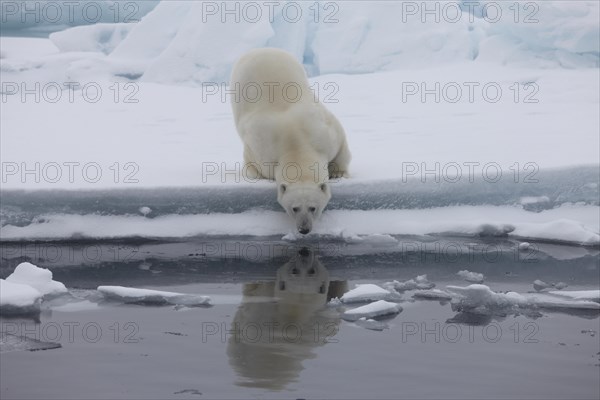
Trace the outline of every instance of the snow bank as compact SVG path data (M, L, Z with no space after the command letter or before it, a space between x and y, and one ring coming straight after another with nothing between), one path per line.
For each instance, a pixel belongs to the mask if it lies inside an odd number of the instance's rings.
M363 1L341 2L316 1L308 3L288 1L277 2L273 10L259 2L250 11L245 3L163 1L154 8L137 23L133 23L130 34L123 40L124 28L103 26L87 29L70 29L54 37L58 46L65 51L85 49L111 53L108 62L129 60L138 66L145 81L199 86L204 82L226 82L233 63L243 52L255 47L278 47L293 53L312 75L336 73L351 74L400 69L409 69L461 62L482 62L488 64L525 66L538 68L559 67L597 67L599 63L598 3L594 2L577 2L566 5L558 1L534 3L538 10L525 10L522 2L517 16L512 3L491 3L500 9L500 18L484 16L481 11L489 2L478 2L473 15L468 12L469 8L459 2L438 2L428 5L424 2L371 2ZM437 13L424 14L426 8L438 7ZM225 9L239 8L237 12L227 14ZM536 21L528 24L527 18Z
M524 3L497 2L487 0L480 2L483 8L487 4L494 3L494 8L499 8L501 16L496 23L486 23L479 18L485 32L485 36L479 45L479 58L484 61L504 64L523 65L535 62L539 67L560 66L571 68L582 65L591 66L598 66L598 57L600 46L599 3L594 1L580 1L575 3L567 1L551 1ZM515 12L513 4L519 4L519 15Z
M116 23L112 24L102 23L93 25L81 26L68 29L63 31L52 33L49 37L53 44L62 52L100 52L106 54L111 53L123 40L136 25L129 23Z
M236 22L232 17L223 23L220 17L206 18L206 5L202 2L162 2L145 18L135 27L131 33L111 54L112 59L122 58L133 59L148 63L142 80L163 83L189 83L200 85L205 82L215 81L220 82L227 80L233 63L245 52L256 47L262 47L272 35L273 31L269 23L267 14L262 14L260 20L249 22L245 17Z
M344 320L355 321L363 317L367 319L394 315L399 313L402 311L402 307L395 303L388 302L384 300L380 300L357 308L355 308L344 312L341 316Z
M28 285L7 281L3 279L0 279L0 310L3 315L39 313L42 295L39 291Z
M64 284L52 279L52 272L49 270L44 268L40 268L28 262L18 264L13 273L6 278L6 281L13 283L27 285L35 289L44 296L52 296L67 293L68 291Z
M190 306L203 306L210 305L210 297L191 294L184 294L180 293L145 289L133 288L118 286L100 286L96 289L107 299L127 303L152 304L164 304Z
M54 32L70 26L76 26L100 23L129 22L138 21L158 4L159 0L128 1L116 2L112 0L84 0L73 2L64 1L48 2L26 0L2 1L2 33L13 33L20 34Z

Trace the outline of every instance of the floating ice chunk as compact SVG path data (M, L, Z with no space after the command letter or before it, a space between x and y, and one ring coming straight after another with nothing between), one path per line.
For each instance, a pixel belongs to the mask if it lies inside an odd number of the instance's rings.
M569 284L567 284L563 282L559 282L554 285L554 286L557 290L561 290L569 286L567 285Z
M550 201L550 199L546 196L526 196L520 198L520 204L525 205L535 204L540 203L546 203Z
M378 286L374 284L358 284L355 288L347 292L340 298L341 302L346 303L369 302L381 300L391 300L393 296L391 292Z
M6 278L7 281L14 283L28 285L34 288L45 296L52 296L67 293L68 291L64 284L61 283L52 279L53 276L51 271L47 269L38 267L28 262L23 262L18 265L13 273Z
M550 287L552 287L552 285L540 280L536 280L533 282L533 286L536 291L540 291Z
M575 300L583 300L596 302L600 303L600 290L582 290L580 291L550 291L549 294L570 299Z
M551 283L550 284L540 280L534 280L533 285L534 289L539 292L545 289L553 287L554 288L558 290L561 290L569 286L565 282Z
M11 315L24 314L39 313L42 294L37 290L31 286L0 279L0 310L3 315Z
M414 293L412 297L418 299L443 300L452 300L452 295L445 291L437 289L432 289L430 290L421 290Z
M528 251L531 246L529 242L521 242L520 244L519 242L518 249L521 251Z
M498 224L484 223L475 228L475 233L482 237L503 237L507 235L515 230L515 226L508 224Z
M378 331L382 331L385 329L389 329L389 325L386 323L382 321L378 321L373 319L368 319L364 317L361 318L355 322L355 324L366 329L371 330Z
M0 353L23 350L32 351L53 349L62 347L60 343L52 342L45 342L24 336L19 336L3 332L0 335Z
M483 283L485 278L483 274L469 271L467 270L462 270L457 273L457 275L458 275L466 281L476 283Z
M394 246L398 244L398 240L390 235L386 234L371 234L366 236L362 237L364 243L368 244L372 246L377 247Z
M145 216L152 212L152 209L146 206L142 206L144 207L140 207L138 211Z
M191 294L185 294L173 292L162 291L147 289L132 288L119 286L99 286L97 290L104 295L106 299L121 301L127 303L156 304L165 304L191 306L210 305L210 297Z
M447 290L458 295L458 303L463 308L472 309L480 307L496 307L501 308L526 302L518 293L512 292L505 294L493 292L488 286L480 284L473 284L465 287L453 286L447 286Z
M52 311L67 312L75 312L96 310L101 307L97 303L87 300L82 301L70 302L63 304L55 306L51 306Z
M530 308L534 307L549 308L560 308L583 309L600 310L600 304L591 301L566 299L564 297L546 294L536 293L519 294L515 292L501 293L493 292L488 286L479 284L474 284L466 287L446 286L450 292L455 293L459 296L454 303L455 308L462 310L493 311L497 309L516 308ZM561 294L566 292L558 292Z
M389 316L397 314L402 311L402 307L395 303L388 302L384 300L380 300L345 312L340 316L344 319L350 321L356 321L363 317L369 319L377 317Z
M400 282L395 280L391 282L386 282L383 286L388 289L392 289L397 291L418 290L422 290L431 289L435 287L434 283L428 281L426 273L417 277L404 282Z

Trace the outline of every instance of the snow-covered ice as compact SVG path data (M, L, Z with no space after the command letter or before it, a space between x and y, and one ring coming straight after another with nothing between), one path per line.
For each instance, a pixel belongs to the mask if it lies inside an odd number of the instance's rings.
M402 282L396 280L389 282L384 283L382 287L401 292L411 290L424 290L431 289L435 287L435 283L428 281L426 273L425 275L420 275L413 279Z
M164 304L190 306L206 306L211 304L210 297L197 295L147 289L134 288L119 286L99 286L97 289L106 299L116 301L127 303L152 304Z
M13 273L5 279L9 282L31 286L44 296L53 296L67 293L68 291L64 284L52 279L53 276L51 271L47 269L38 267L28 262L23 262L16 267Z
M536 291L541 291L548 288L553 287L553 285L551 284L549 284L541 280L537 279L533 282L533 286Z
M557 290L561 290L569 286L564 282L557 282L554 286Z
M394 315L399 313L402 311L402 307L396 303L388 302L384 300L380 300L375 302L349 310L342 313L341 318L350 321L356 321L363 317L367 319Z
M473 284L466 287L452 286L447 286L447 290L456 295L452 305L463 311L467 311L481 313L493 312L497 310L503 311L517 308L537 308L566 309L600 310L600 304L589 300L573 300L563 296L541 293L524 293L522 294L514 292L500 293L492 291L488 286L480 284Z
M456 274L462 278L466 281L476 283L483 283L485 279L484 274L473 272L466 270L461 270Z
M0 278L0 309L3 315L39 313L42 296L40 292L29 285L11 282Z
M574 300L580 300L591 301L595 302L600 303L600 290L582 290L578 291L552 291L548 292L549 294Z
M521 251L525 251L529 250L530 246L530 243L526 242L521 242L520 244L519 242L518 249Z
M396 297L393 293L374 284L358 284L355 288L345 293L340 299L342 303L348 303L371 302L381 300L391 300Z
M316 222L312 234L318 236L347 238L350 231L355 234L420 235L479 236L483 226L489 226L495 219L500 227L507 220L517 228L507 236L512 237L519 233L522 225L527 227L528 236L542 238L560 243L591 245L600 245L598 230L600 211L597 206L573 205L535 213L528 212L514 207L486 206L455 206L430 209L364 210L331 210L324 213L320 221ZM43 223L34 221L24 226L6 224L0 228L0 234L4 240L27 239L68 239L74 237L105 239L136 237L157 238L177 238L209 235L213 236L244 235L259 236L286 235L290 229L289 217L282 211L253 210L237 213L184 214L159 216L150 219L139 215L101 215L45 214L38 217ZM561 219L561 226L566 229L548 230L549 221L555 221ZM485 223L483 216L487 216L489 223Z
M538 279L533 282L533 286L535 290L539 292L545 289L552 288L559 290L561 290L569 286L567 284L563 282L551 283L547 283Z

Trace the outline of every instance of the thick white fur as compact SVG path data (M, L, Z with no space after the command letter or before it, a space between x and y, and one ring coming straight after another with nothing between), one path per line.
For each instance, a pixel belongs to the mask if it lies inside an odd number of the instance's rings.
M291 54L278 49L265 48L252 50L240 58L234 67L229 86L239 96L231 96L234 117L237 130L244 144L244 163L248 178L262 178L275 180L278 188L278 201L295 220L298 231L304 234L312 230L313 220L320 216L331 196L328 179L347 176L351 157L343 128L337 119L314 96L302 66Z

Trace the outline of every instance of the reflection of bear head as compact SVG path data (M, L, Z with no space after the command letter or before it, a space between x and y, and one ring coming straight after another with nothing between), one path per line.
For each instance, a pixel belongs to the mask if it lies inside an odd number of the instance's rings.
M278 187L278 201L290 216L295 219L298 232L302 234L307 234L313 229L313 221L319 218L331 197L331 192L328 183L306 182L300 182L296 183L280 183Z
M337 313L326 308L326 302L331 296L338 297L345 287L345 282L330 282L328 272L312 251L303 248L294 258L278 269L276 281L244 284L244 296L232 323L233 333L229 340L227 349L230 363L241 379L238 385L276 389L283 389L289 382L294 380L302 369L302 362L306 359L315 357L314 349L327 343L336 334L340 320Z
M319 261L314 254L305 247L298 252L298 256L295 257L283 266L277 272L277 280L275 286L275 296L285 303L304 303L304 305L313 304L318 307L326 302L326 298L329 287L329 275L327 270Z

